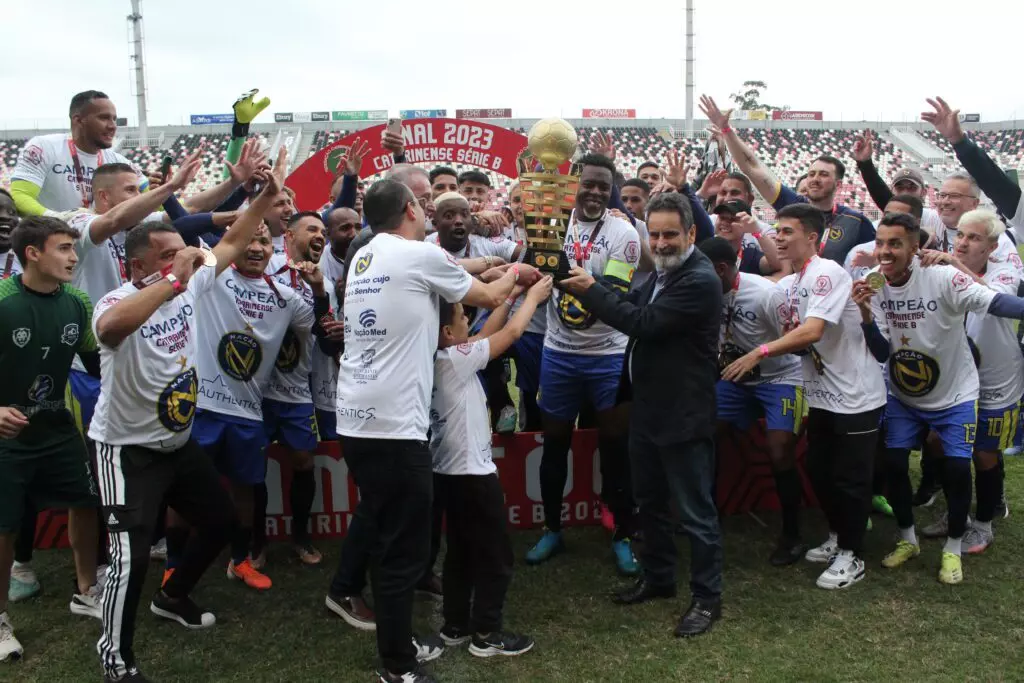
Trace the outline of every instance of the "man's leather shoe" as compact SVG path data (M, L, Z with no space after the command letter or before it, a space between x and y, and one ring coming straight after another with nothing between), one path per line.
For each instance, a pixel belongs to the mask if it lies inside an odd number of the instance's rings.
M629 588L613 594L612 600L615 604L626 605L631 605L638 604L655 599L666 599L676 597L676 585L660 586L649 583L646 579L642 578Z
M687 611L683 615L674 632L675 637L693 637L710 631L713 623L721 618L721 601L705 601L694 599Z

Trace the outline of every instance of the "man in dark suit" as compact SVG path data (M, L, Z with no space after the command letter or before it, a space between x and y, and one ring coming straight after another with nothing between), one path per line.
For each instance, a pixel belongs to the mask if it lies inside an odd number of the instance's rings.
M613 597L618 604L636 604L657 598L673 598L676 594L676 556L670 500L674 500L691 545L691 603L674 632L679 637L695 636L708 631L721 614L722 550L717 510L713 498L715 455L713 439L716 418L715 385L718 378L717 350L722 304L722 286L709 259L694 248L695 228L689 203L683 194L660 194L647 206L650 244L656 266L656 277L623 297L577 268L559 285L573 294L599 319L630 336L618 396L620 402L632 401L629 443L633 488L644 538L641 560L643 573L637 584Z

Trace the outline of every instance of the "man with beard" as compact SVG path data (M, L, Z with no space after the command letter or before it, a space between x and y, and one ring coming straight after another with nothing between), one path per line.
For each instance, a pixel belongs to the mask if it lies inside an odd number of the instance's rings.
M1019 319L1024 315L1024 300L991 289L974 273L968 274L949 264L925 265L918 257L920 228L914 218L905 214L888 214L879 222L876 251L885 283L877 292L865 280L854 283L853 298L860 307L868 341L878 361L888 358L890 379L886 418L887 471L889 500L900 528L898 546L881 561L885 568L896 568L921 553L915 530L908 465L910 451L919 447L928 429L938 433L946 460L942 478L948 504L947 533L938 579L953 585L963 581L961 553L971 500L971 462L977 436L979 383L964 324L967 313Z
M269 230L259 229L243 254L216 281L207 306L200 309L197 325L199 337L199 389L195 429L196 442L205 449L229 481L240 523L231 540L231 558L227 571L228 579L240 579L248 586L262 591L271 588L271 580L254 566L250 558L254 512L254 489L265 480L267 438L262 401L285 337L299 339L298 344L306 343L311 332L319 338L325 334L319 320L329 312L329 302L318 267L309 261L294 263L294 277L309 285L313 293L312 307L289 286L282 286L265 272L274 250ZM322 231L319 215L302 219L316 222L317 229ZM295 350L295 365L302 355ZM312 418L307 430L312 434Z
M563 492L568 474L568 457L574 425L584 400L596 410L605 501L618 524L611 545L619 572L634 576L639 570L630 545L633 503L629 485L626 432L628 416L623 406L616 406L616 394L628 337L595 317L570 291L562 291L551 298L541 369L540 407L544 417L544 441L540 475L546 528L540 540L525 556L529 564L543 563L564 548L561 526ZM632 224L608 212L615 172L614 162L604 156L590 153L579 160L581 171L575 206L563 247L570 263L586 270L621 291L627 290L640 258L639 238Z
M795 203L808 203L824 213L827 227L820 236L819 254L824 258L843 264L849 251L855 246L874 238L875 230L869 219L861 213L835 201L845 174L845 166L837 159L828 155L819 156L812 164L808 172L807 188L808 196L804 197L778 181L747 144L743 142L729 124L732 110L721 111L711 97L701 96L701 109L723 137L733 160L741 171L749 178L760 194L778 210Z
M361 221L358 212L350 208L343 207L331 210L326 216L327 238L327 246L320 258L319 265L325 276L334 287L343 283L345 264L345 256L350 245L360 229Z
M313 454L317 446L316 420L310 380L313 366L313 340L308 331L304 334L285 333L270 378L263 390L263 422L268 442L278 441L288 454L292 470L290 494L293 548L301 562L312 565L321 562L321 553L313 546L308 526L315 489ZM265 272L274 279L279 287L288 287L295 291L311 309L314 305L314 291L295 264L319 262L324 251L324 225L319 214L312 212L299 212L290 217L286 234L287 254L272 256ZM267 498L265 484L256 488L256 504L254 515L253 565L260 570L263 564L265 518ZM312 376L312 384L317 387L327 378ZM333 287L323 286L329 300ZM316 365L322 369L330 367L321 362Z
M618 604L631 605L676 595L676 555L672 508L674 502L690 540L692 601L674 631L677 637L692 637L708 631L721 614L722 551L717 511L713 499L715 460L713 439L715 418L714 388L717 375L717 344L722 306L722 285L707 257L693 246L696 230L687 198L677 193L659 194L648 207L648 226L657 276L622 298L613 288L597 281L582 268L576 267L560 286L580 297L581 306L629 338L618 391L618 401L633 401L629 425L629 450L633 487L639 507L639 522L645 538L641 551L642 575L635 585L612 598Z
M11 248L11 235L18 222L18 214L12 195L6 190L0 187L0 280L5 279L22 272L22 266Z
M829 564L815 584L829 590L849 587L864 578L865 564L860 556L870 507L873 459L882 408L886 402L885 387L880 369L865 343L865 333L858 329L861 318L850 295L853 280L835 261L817 256L825 226L825 216L819 209L804 203L796 203L779 210L777 243L780 257L789 260L796 272L776 284L783 302L777 308L784 335L747 353L722 370L722 379L732 382L746 375L767 358L809 349L802 357L803 390L809 407L807 425L808 443L807 470L830 528L828 540L805 554L807 561Z

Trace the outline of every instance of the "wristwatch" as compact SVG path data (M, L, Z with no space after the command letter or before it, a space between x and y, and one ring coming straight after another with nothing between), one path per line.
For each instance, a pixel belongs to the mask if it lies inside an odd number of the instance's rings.
M182 283L178 279L173 273L168 273L163 277L171 284L173 291L173 295L176 296L180 294L184 289Z

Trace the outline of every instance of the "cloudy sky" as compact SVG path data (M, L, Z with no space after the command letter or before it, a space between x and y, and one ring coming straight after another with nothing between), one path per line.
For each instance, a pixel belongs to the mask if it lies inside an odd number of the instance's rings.
M237 94L255 86L272 99L271 111L430 108L512 108L515 115L577 117L581 108L634 107L640 117L684 116L685 1L518 0L514 2L298 0L293 2L182 0L143 0L150 125L187 123L189 114L226 113ZM696 93L708 92L723 102L745 80L764 80L770 85L764 101L801 110L823 110L827 119L916 119L926 95L941 94L963 112L980 112L984 121L1024 117L1024 88L1020 87L1021 52L1015 34L1024 18L1024 5L1011 0L927 1L859 0L857 4L802 0L773 3L761 0L695 1ZM132 125L138 121L129 61L128 0L6 0L5 67L0 70L0 87L7 95L0 117L2 128L66 126L67 103L73 93L90 87L108 92ZM37 16L45 4L46 20Z

